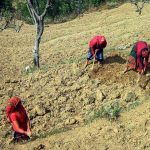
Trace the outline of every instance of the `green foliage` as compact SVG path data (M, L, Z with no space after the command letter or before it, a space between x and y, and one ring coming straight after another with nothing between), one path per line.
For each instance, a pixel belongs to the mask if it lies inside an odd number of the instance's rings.
M102 108L101 112L101 116L104 117L111 119L115 119L118 118L121 111L121 109L118 102L115 102L115 103L108 105L107 105L103 107Z
M20 14L22 20L23 20L27 23L32 24L32 19L28 10L26 3L25 3L19 2L21 3L17 3L17 10L16 10L18 14Z
M2 15L6 21L9 20L12 15L14 10L12 4L12 0L3 0L1 1L0 2L0 13L2 13Z
M14 0L1 0L0 3L0 12L3 8L3 10L12 11L13 10L12 1Z
M109 9L113 8L118 6L118 0L111 0L107 1L106 5L107 5Z
M131 111L130 110L135 108L141 104L142 102L141 103L138 99L137 101L135 101L129 104L127 108L126 109L127 111Z
M99 5L101 4L105 1L101 0L89 0L89 4L93 5L95 7L101 6Z
M48 10L45 21L46 20L48 22L52 21L55 22L63 22L78 16L89 9L95 7L97 8L102 4L109 2L110 5L116 5L117 0L111 0L107 1L101 0L51 0L51 5ZM27 7L26 1L16 0L2 0L0 3L0 7L1 11L2 9L13 12L12 11L12 10L16 12L20 15L22 20L26 21L27 23L31 23L33 22ZM33 0L33 4L36 3L38 3L39 9L39 14L41 14L42 13L44 9L46 4L46 0L42 0L38 1L39 0ZM37 9L35 6L35 10Z
M94 121L95 119L100 118L107 118L111 120L116 120L119 116L121 111L121 107L120 107L118 102L116 102L114 103L105 105L100 108L102 109L96 110L95 110L89 113L86 120L85 121L86 123L90 123Z
M12 15L12 13L8 10L2 10L4 19L6 20L4 21L10 20L10 19Z

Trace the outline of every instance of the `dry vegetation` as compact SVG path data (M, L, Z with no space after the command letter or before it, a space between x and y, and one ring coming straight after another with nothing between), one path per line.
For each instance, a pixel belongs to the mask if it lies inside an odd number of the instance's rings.
M149 95L150 84L148 84L145 90L136 85L136 72L129 72L123 76L121 73L124 69L127 56L134 42L138 40L145 40L150 43L149 27L150 23L150 6L146 6L141 17L134 11L134 7L130 4L125 4L117 8L85 14L82 18L65 23L59 24L51 24L46 27L43 36L40 47L40 55L41 69L37 71L33 69L28 73L25 72L25 67L32 64L32 51L35 35L34 26L29 25L25 25L19 33L17 33L10 29L0 33L0 93L1 100L0 103L1 107L0 114L0 149L13 149L18 150L23 149L31 150L35 149L58 150L75 150L79 149L87 150L91 149L98 150L112 150L116 149L123 150L137 150L150 149L149 139L150 135L150 117L149 112L150 108ZM25 102L25 106L31 118L33 137L30 143L14 145L8 143L11 137L10 128L5 117L5 104L8 99L8 92L14 87L14 93L20 96ZM88 47L88 42L95 34L102 34L107 37L108 45L105 51L106 64L102 67L96 65L93 71L90 70L91 66L84 72L80 71L86 59L86 51ZM111 113L111 108L114 112L118 112L121 107L121 112L120 116L117 120ZM110 107L117 103L119 107ZM102 110L107 112L101 112L101 108L109 108ZM141 79L145 81L146 76ZM89 123L94 120L94 123ZM106 116L101 114L107 114Z

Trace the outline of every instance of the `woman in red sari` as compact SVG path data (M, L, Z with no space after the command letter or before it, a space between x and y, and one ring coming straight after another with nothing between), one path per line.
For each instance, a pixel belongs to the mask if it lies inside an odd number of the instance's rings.
M147 43L143 41L140 41L136 42L131 51L129 57L126 70L125 69L124 73L130 70L135 70L140 74L145 74L147 70L148 66L148 62L150 51L149 47Z
M14 133L13 140L16 142L23 140L27 140L29 139L31 135L30 124L29 119L25 110L21 102L21 99L15 96L16 97L12 97L8 102L8 105L6 107L6 115L8 120L11 124L14 132L12 133Z
M99 63L100 64L104 61L103 50L107 45L107 42L105 37L101 35L100 36L96 36L91 39L89 43L89 48L88 52L87 59L85 66L85 68L89 65L91 60L94 59L96 59Z

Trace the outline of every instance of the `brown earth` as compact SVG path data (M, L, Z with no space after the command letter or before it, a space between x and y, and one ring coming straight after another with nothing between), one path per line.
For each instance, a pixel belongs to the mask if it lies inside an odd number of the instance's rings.
M88 14L84 14L82 18L65 23L59 24L51 24L46 27L43 35L40 47L40 54L41 70L36 70L32 69L28 74L25 70L25 67L32 64L32 51L35 34L34 26L28 25L24 25L20 33L15 33L11 28L0 33L0 95L1 99L0 103L1 107L0 116L0 149L25 149L29 150L35 149L70 150L83 149L108 150L120 149L137 150L150 149L149 138L150 134L149 130L150 120L149 110L150 110L149 96L150 82L143 90L143 87L147 79L144 75L138 85L136 72L131 71L123 75L122 72L126 65L126 58L134 42L138 40L145 40L150 43L149 29L150 20L149 5L145 6L144 10L141 16L134 12L134 7L129 4L125 4L120 7L108 10L99 11ZM24 101L24 105L28 113L31 120L32 130L33 135L30 142L22 144L10 144L11 134L10 124L7 123L5 115L5 108L8 95L13 90L13 95L19 95ZM95 34L102 34L106 36L108 42L108 46L105 50L105 64L100 66L96 63L91 71L92 63L84 72L82 70L86 57L86 51L88 47L88 42ZM110 120L108 116L105 118L96 118L94 112L96 112L105 106L111 106L117 103L122 110L118 119Z

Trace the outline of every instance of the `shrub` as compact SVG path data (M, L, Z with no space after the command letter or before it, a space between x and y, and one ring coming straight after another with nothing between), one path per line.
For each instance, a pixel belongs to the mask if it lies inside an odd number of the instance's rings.
M118 102L115 102L115 103L107 105L102 107L101 113L101 117L105 117L111 119L117 119L119 116L121 111L121 107L120 107Z
M120 116L121 108L122 107L120 107L118 102L113 102L115 103L105 105L100 108L99 110L95 110L89 113L88 114L85 120L85 123L90 123L94 121L95 119L100 118L108 118L110 120L115 120Z

